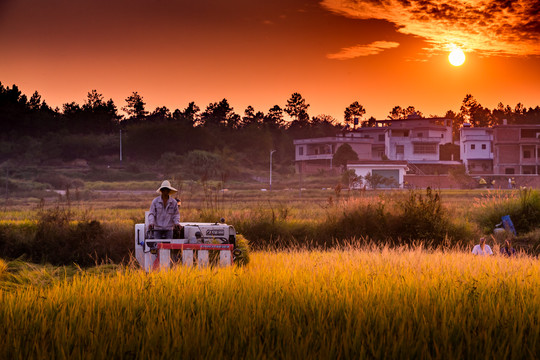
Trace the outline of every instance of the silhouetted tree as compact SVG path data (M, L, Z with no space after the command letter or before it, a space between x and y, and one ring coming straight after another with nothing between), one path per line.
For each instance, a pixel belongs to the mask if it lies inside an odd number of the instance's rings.
M462 105L460 109L460 114L464 119L469 121L473 127L486 127L491 125L491 113L489 109L483 107L471 94L467 94L464 99Z
M388 116L388 119L392 120L405 119L409 118L411 116L423 117L423 113L418 110L416 110L414 106L410 106L405 109L404 109L399 106L395 106L390 112Z
M161 107L156 107L156 109L148 116L148 120L156 122L157 121L166 121L172 119L171 113L169 109L167 107L163 106Z
M375 127L376 125L376 120L372 115L368 120L364 121L362 121L361 126L362 127Z
M305 130L310 137L316 137L335 136L340 130L340 126L338 126L336 119L329 115L321 114L312 118L310 124L309 128Z
M210 126L212 125L222 127L233 128L231 129L237 128L240 122L240 116L232 111L234 110L229 104L225 97L222 101L214 103L209 104L201 116L201 122L203 126Z
M31 110L39 110L41 106L41 96L36 90L28 102L28 108Z
M348 162L358 160L358 156L356 152L352 148L349 144L345 143L337 148L333 156L333 164L336 166L342 166L345 171Z
M363 116L366 112L365 108L357 101L355 101L345 109L344 116L344 120L346 124L353 125L356 117L358 119L358 123L357 124L361 122Z
M263 120L263 123L268 126L272 128L277 128L275 129L282 127L284 124L283 115L283 111L278 105L274 105L273 107L269 109Z
M493 125L498 125L503 124L504 120L506 119L508 123L514 123L514 115L512 109L509 105L505 107L503 103L499 102L497 106L492 112L492 121Z
M143 100L143 97L136 92L133 92L130 96L125 99L127 105L121 108L123 111L127 113L130 118L134 118L139 120L145 117L149 113L145 109L146 104Z
M286 105L284 111L290 116L294 119L290 126L301 127L306 126L309 121L309 116L307 112L307 108L311 105L305 103L307 102L305 100L300 93L295 92L291 96Z
M97 90L93 90L87 94L87 100L80 109L79 126L74 130L81 132L92 132L97 133L110 132L115 130L121 117L118 114L116 106L111 98L105 103L103 95L97 92Z
M255 125L256 126L262 124L264 117L264 113L260 112L255 112L254 108L250 105L245 109L244 115L245 114L243 118L242 119L242 127L251 126Z
M200 114L199 116L200 109L194 102L190 102L187 107L183 110L176 109L172 115L174 120L186 125L190 126L194 126L200 119Z

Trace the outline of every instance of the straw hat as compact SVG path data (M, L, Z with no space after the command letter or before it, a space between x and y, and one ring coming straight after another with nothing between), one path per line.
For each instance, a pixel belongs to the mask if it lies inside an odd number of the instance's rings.
M165 188L170 190L170 194L173 194L177 192L177 189L173 188L168 180L164 180L159 188L156 192L160 193L162 189L164 189Z

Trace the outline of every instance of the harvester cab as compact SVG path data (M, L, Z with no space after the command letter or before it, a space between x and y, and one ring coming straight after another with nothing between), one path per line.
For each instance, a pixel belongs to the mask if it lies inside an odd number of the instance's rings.
M181 222L182 229L177 237L172 239L155 239L148 225L148 210L145 214L145 224L135 224L135 257L141 267L147 271L169 268L175 260L187 266L191 266L195 263L199 266L210 266L210 251L219 252L219 266L231 265L240 252L236 247L236 232L233 226L225 224L224 218L219 222L212 223L192 222Z

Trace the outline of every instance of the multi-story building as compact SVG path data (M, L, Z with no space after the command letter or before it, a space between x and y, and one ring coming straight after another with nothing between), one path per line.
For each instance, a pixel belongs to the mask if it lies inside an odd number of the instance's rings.
M337 149L343 144L347 143L357 153L359 160L382 160L384 157L385 145L385 128L361 128L351 132L345 132L339 135L332 137L328 137L294 140L296 167L297 171L308 172L315 172L321 169L334 169L332 159Z
M470 124L464 124L460 131L460 151L461 159L468 174L493 174L493 131L491 128L471 127Z
M378 123L383 123L387 126L387 130L385 140L385 153L389 160L406 160L411 163L438 163L440 159L440 146L448 143L452 143L452 120L441 118L427 118L409 117L408 119L396 120L388 120L378 121Z
M489 128L475 128L465 124L460 130L459 154L453 152L452 134L451 120L442 118L409 118L401 120L387 120L377 121L375 128L362 128L333 137L295 140L297 171L312 172L322 169L333 169L332 160L335 152L343 143L348 143L358 155L359 161L350 165L356 165L355 171L370 171L387 175L390 174L401 182L401 175L395 176L396 168L390 172L376 167L381 164L381 160L390 161L387 165L396 165L392 162L406 161L409 186L414 179L416 186L422 182L425 186L433 186L433 181L438 181L442 184L440 175L446 174L451 168L461 164L458 160L458 155L470 175L478 175L484 179L488 174L491 186L505 187L515 183L519 185L540 187L540 142L540 125L515 124L511 125L505 123ZM441 145L449 145L445 151L441 157ZM428 180L421 176L437 176L435 180ZM444 186L459 186L448 180Z
M536 175L540 174L540 125L504 125L497 125L493 127L493 173L497 175Z
M377 121L375 127L365 128L360 128L350 132L345 132L340 136L306 139L300 139L294 140L296 165L297 171L312 172L322 169L333 169L332 159L335 152L341 144L348 143L358 155L359 160L374 161L387 160L408 161L415 170L420 168L414 165L423 166L441 165L440 156L440 146L452 142L452 127L451 120L442 118L421 118L414 115L406 119ZM445 165L455 165L458 161L447 161Z

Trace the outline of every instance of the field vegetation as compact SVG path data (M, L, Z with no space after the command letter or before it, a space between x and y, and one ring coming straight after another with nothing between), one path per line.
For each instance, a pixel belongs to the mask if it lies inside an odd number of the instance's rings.
M85 183L85 197L73 190L43 198L22 197L8 199L0 213L0 268L0 358L272 358L431 358L450 357L539 358L540 352L539 259L540 200L536 190L495 191L485 190L340 191L311 184L307 191L283 187L271 192L249 187L224 186L223 182L180 182L181 218L187 221L217 221L222 217L236 228L252 249L242 266L200 269L177 266L168 271L145 274L132 258L134 224L144 222L144 212L155 195L153 183ZM480 235L490 233L503 215L511 215L519 236L513 240L520 254L514 258L501 257L476 258L469 251ZM490 240L496 255L500 244Z
M169 271L146 274L132 265L118 266L101 266L84 271L73 266L57 268L34 266L18 262L0 262L0 358L319 358L538 358L540 354L540 305L537 300L540 295L540 261L523 254L516 258L495 257L478 258L459 250L429 251L420 246L394 248L386 246L348 246L324 251L295 249L253 252L251 264L244 267L193 269L179 266Z
M515 243L518 248L531 254L540 252L540 196L536 190L494 191L487 190L467 191L448 190L376 191L338 191L331 189L289 190L284 189L264 192L254 189L225 189L219 182L197 183L186 182L180 185L181 215L183 221L219 221L222 217L247 239L253 249L277 249L297 246L324 249L351 242L359 244L370 242L398 245L421 243L431 248L473 245L482 234L490 234L503 215L510 215L518 233ZM77 263L81 266L89 266L105 262L126 263L133 249L134 224L144 222L144 213L155 194L151 191L138 190L134 183L111 185L105 190L93 190L93 199L76 198L72 191L46 200L14 199L12 204L0 213L0 257L7 259L23 258L38 263L49 263L57 265ZM143 183L139 189L149 188L151 184Z

